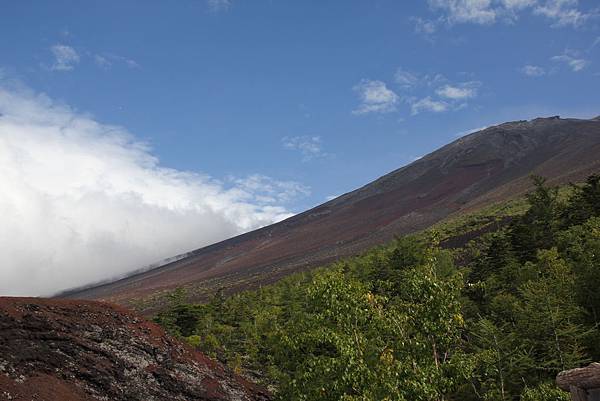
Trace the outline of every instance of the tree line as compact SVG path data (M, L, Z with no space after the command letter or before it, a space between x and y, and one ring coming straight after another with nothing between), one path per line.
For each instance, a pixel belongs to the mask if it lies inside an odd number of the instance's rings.
M582 185L572 185L566 200L541 177L533 177L534 190L526 196L527 210L506 225L472 240L462 249L441 249L436 230L395 239L393 243L314 271L293 275L275 284L227 297L219 292L207 304L187 304L183 289L172 293L170 307L154 319L172 334L182 337L203 352L226 363L237 372L267 386L279 400L462 400L568 400L568 395L554 387L554 378L559 371L600 360L600 231L600 176L592 175Z

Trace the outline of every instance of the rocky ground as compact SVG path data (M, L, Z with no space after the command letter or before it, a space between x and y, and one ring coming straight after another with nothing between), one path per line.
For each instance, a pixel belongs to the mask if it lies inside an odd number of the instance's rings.
M0 297L0 400L43 400L48 401L111 400L245 400L269 400L266 391L248 382L225 367L164 333L161 328L120 307L105 303L73 300L51 300L32 298L14 298Z

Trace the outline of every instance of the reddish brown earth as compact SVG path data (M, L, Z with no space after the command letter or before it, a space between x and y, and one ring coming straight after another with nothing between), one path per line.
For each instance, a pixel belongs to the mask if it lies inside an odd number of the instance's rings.
M0 297L0 400L88 401L99 400L137 400L141 401L162 400L224 400L257 401L270 399L265 391L234 374L227 368L165 334L161 328L118 306L99 302Z
M596 119L584 120L553 117L502 124L465 136L406 166L390 173L361 188L281 222L192 252L182 260L116 281L63 295L75 298L102 299L133 306L145 313L153 313L164 305L164 295L178 287L186 288L192 301L206 299L219 288L232 292L269 283L291 273L330 262L338 258L355 254L375 245L389 241L394 236L421 230L453 214L473 210L494 202L506 200L521 195L530 188L529 174L543 175L556 184L579 181L600 169L600 121Z

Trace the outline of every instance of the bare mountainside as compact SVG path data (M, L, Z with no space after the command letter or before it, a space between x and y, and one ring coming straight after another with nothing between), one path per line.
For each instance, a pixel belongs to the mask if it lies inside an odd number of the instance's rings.
M185 287L191 300L204 300L218 289L233 292L272 282L291 273L330 262L340 257L352 255L400 235L423 229L453 214L476 209L494 202L519 196L530 188L529 174L546 176L550 183L558 184L579 181L592 173L600 171L600 121L551 117L505 123L467 135L402 168L394 171L359 189L283 221L192 252L184 259L113 282L63 294L73 298L103 299L122 304L135 306L147 314L162 308L165 294L178 287Z
M229 369L165 334L161 328L119 307L109 304L86 301L48 300L33 298L0 298L0 400L86 401L99 400L223 400L256 401L270 399L265 391L236 375Z

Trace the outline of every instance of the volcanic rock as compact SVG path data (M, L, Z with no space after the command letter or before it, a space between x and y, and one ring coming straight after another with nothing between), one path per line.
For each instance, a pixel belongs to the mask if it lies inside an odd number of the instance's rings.
M171 401L214 400L265 401L270 398L264 390L236 375L229 369L169 336L159 327L118 306L97 302L0 297L0 400L89 401L95 400L126 401L140 401L167 400Z

